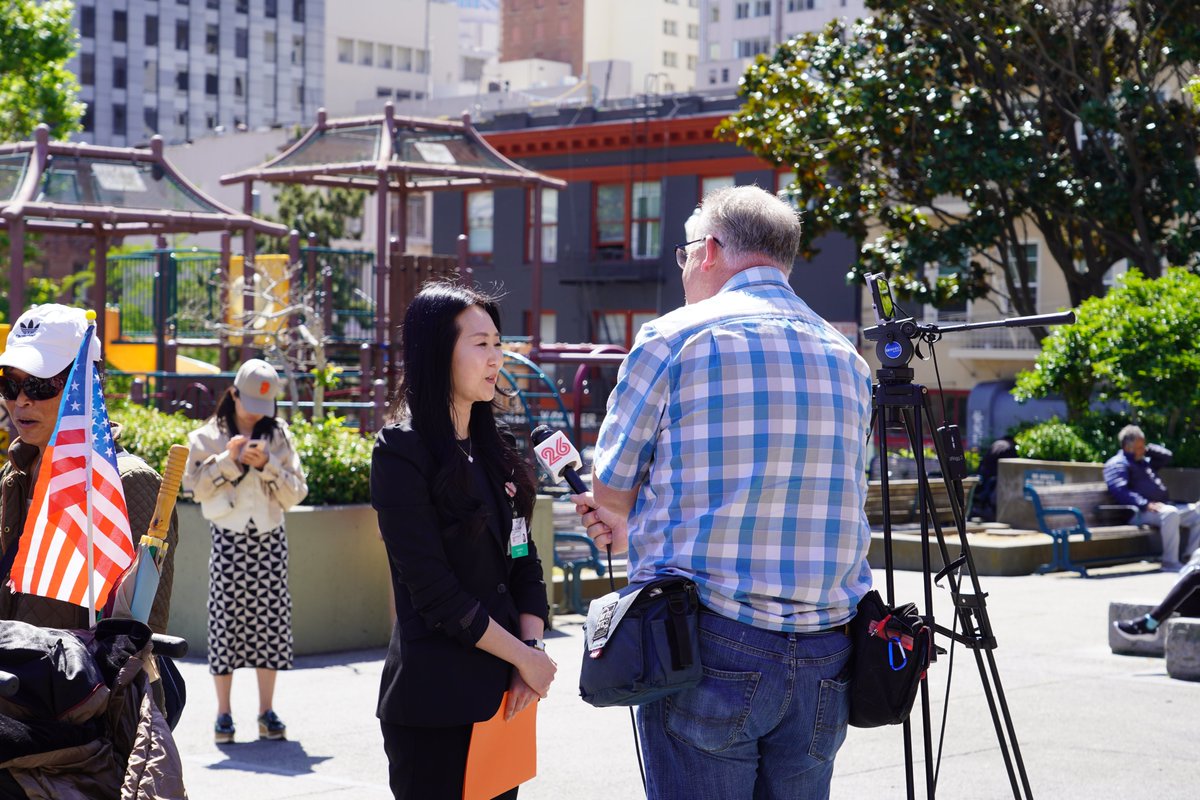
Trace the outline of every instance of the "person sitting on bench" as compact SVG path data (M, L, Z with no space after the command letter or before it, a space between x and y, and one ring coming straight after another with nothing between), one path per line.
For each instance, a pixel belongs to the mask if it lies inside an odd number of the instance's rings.
M1104 464L1104 477L1110 493L1116 503L1135 506L1138 510L1131 523L1137 525L1149 525L1160 529L1162 544L1162 571L1167 572L1180 572L1183 563L1200 544L1200 514L1195 503L1181 504L1170 502L1167 489L1155 472L1154 465L1163 466L1171 456L1170 451L1156 445L1147 445L1143 431L1135 425L1126 425L1118 434L1122 449ZM1182 551L1180 545L1180 529L1188 531Z

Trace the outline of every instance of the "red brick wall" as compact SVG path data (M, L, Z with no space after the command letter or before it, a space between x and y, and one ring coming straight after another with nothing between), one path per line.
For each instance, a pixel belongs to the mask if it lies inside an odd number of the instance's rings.
M582 75L584 0L502 0L500 62L537 58L572 64L573 75Z

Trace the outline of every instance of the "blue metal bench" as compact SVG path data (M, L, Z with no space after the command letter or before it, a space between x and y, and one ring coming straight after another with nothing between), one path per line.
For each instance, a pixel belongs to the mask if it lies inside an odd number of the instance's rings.
M597 546L587 535L576 533L554 533L554 565L562 569L564 576L564 584L563 591L565 611L569 613L587 613L587 607L582 600L582 569L594 569L598 577L603 577L606 571Z
M1067 484L1052 486L1036 486L1026 482L1023 495L1032 503L1040 531L1052 538L1052 556L1049 562L1040 566L1036 571L1039 575L1055 571L1074 571L1084 577L1088 577L1087 566L1112 565L1151 558L1147 553L1132 553L1126 556L1091 559L1072 559L1070 549L1070 536L1079 536L1084 541L1091 541L1094 536L1089 524L1096 526L1125 525L1136 511L1136 507L1113 504L1104 483ZM1051 506L1043 505L1042 493L1054 500L1075 505Z

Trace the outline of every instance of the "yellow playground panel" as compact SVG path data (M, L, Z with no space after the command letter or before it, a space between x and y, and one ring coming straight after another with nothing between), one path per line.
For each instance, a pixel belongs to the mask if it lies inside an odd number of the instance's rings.
M255 315L250 327L255 331L254 343L258 345L269 345L269 334L274 334L284 329L287 323L287 314L281 312L289 306L290 282L289 270L290 262L289 256L280 254L255 255L254 266ZM230 282L225 311L225 322L233 331L243 326L244 256L233 256L230 260L229 276L238 276ZM236 346L242 343L242 335L229 335L226 340L228 344Z

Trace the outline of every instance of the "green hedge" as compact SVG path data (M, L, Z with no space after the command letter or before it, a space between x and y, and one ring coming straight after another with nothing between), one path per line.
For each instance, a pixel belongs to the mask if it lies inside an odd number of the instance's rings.
M1104 462L1120 449L1117 437L1121 428L1132 421L1129 415L1110 412L1089 412L1078 422L1069 423L1056 419L1028 426L1013 433L1019 455L1024 458L1087 462ZM1200 434L1188 432L1171 436L1157 419L1141 419L1133 422L1143 428L1149 442L1161 444L1174 452L1173 467L1200 468Z
M308 483L309 493L304 502L308 505L333 505L366 503L370 501L369 479L372 439L360 435L357 430L344 427L340 418L328 417L316 425L306 420L296 420L290 427ZM114 403L110 410L111 420L122 425L121 443L127 450L140 456L161 472L171 444L187 444L187 434L202 424L181 414L166 414L155 409L128 403Z

